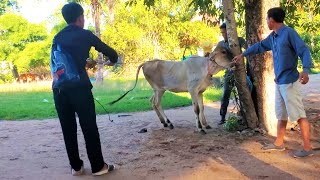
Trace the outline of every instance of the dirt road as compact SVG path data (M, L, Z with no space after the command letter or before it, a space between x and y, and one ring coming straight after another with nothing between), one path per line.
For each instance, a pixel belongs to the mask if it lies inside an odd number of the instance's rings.
M265 152L260 149L263 142L272 142L273 137L266 137L254 132L236 133L228 133L216 125L219 119L219 102L206 105L205 112L208 122L213 127L206 136L194 132L196 126L192 107L188 107L166 110L166 113L173 123L176 129L171 130L163 128L153 111L147 112L131 113L126 116L122 114L112 114L111 118L115 121L109 123L107 115L98 116L98 123L104 156L106 161L117 165L117 170L102 177L92 177L90 168L85 149L85 144L80 130L78 130L80 154L85 164L85 175L81 177L75 177L71 176L63 141L62 133L57 119L20 121L0 121L0 179L30 180L53 179L65 180L74 179L102 179L125 180L155 180L159 179L180 180L240 179L320 179L320 154L302 159L296 159L290 156L293 150L301 148L301 140L298 131L287 131L286 146L288 150L281 152ZM320 147L319 127L320 123L320 75L311 75L310 83L304 86L305 104L308 116L313 126L313 138L312 143L314 147ZM147 128L148 132L144 133L137 133L142 128Z

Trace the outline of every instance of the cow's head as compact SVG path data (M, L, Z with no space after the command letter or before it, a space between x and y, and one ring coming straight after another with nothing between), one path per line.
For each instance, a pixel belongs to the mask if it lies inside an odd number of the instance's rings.
M212 62L214 66L218 66L222 68L222 69L231 68L233 65L234 67L234 62L232 62L233 56L232 52L228 49L223 46L220 45L216 47L213 52L210 53L208 59Z

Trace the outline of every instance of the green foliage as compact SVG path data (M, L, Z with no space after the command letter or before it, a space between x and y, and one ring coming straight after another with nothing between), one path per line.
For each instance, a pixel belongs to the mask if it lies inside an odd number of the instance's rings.
M302 0L293 1L289 0L281 0L281 6L286 10L286 16L285 23L294 28L301 34L309 47L311 51L314 62L319 64L320 56L319 32L320 26L320 0L308 0L307 2Z
M102 40L115 49L121 55L126 59L123 68L113 69L125 76L128 71L131 74L135 73L135 67L142 62L155 58L181 60L186 46L187 47L185 56L197 54L197 48L204 42L209 42L216 44L220 35L219 30L217 26L223 18L223 14L221 4L219 0L165 0L161 1L151 0L131 0L127 1L116 1L112 8L115 15L114 23L111 24L105 23L101 25ZM31 24L24 18L20 16L9 12L8 8L14 9L16 2L15 0L0 0L0 61L12 62L18 69L20 73L29 72L41 67L49 67L49 54L52 37L66 26L61 14L61 7L54 13L47 23L51 31L49 36L44 24ZM287 12L286 24L294 27L301 34L311 50L313 59L316 66L320 64L320 45L319 41L320 17L320 5L319 0L305 2L301 0L296 1L288 0L281 0L281 5ZM84 13L91 16L92 6L92 2L98 2L101 7L102 12L106 17L102 16L102 22L108 22L109 5L105 1L99 0L95 1L87 0L76 0L84 5L85 10L89 8L89 12ZM238 0L234 0L237 22L240 29L244 27L244 1ZM10 73L5 75L1 74L0 83L13 79ZM90 58L96 59L98 53L94 50L90 50ZM201 21L193 21L200 14L205 15L205 20ZM214 24L209 24L208 18Z
M223 125L223 128L227 131L232 132L236 131L239 126L239 120L237 116L235 115L230 115L229 117Z
M286 12L286 16L287 18L285 20L288 25L293 27L297 27L296 26L305 28L309 26L310 29L310 25L315 27L317 26L319 27L318 22L314 21L311 19L309 19L309 17L316 16L320 14L320 1L318 0L308 0L307 2L304 0L281 0L280 2L280 6L283 7ZM308 22L312 22L311 24L307 23ZM312 25L313 22L315 25ZM307 18L304 17L308 16L307 17Z
M21 16L15 14L7 13L0 17L0 61L7 61L11 62L15 65L17 65L18 71L27 71L27 69L41 65L44 65L48 60L48 48L49 42L45 41L48 35L47 36L46 28L41 24L35 24L29 23L26 19Z
M181 35L186 35L191 39L195 39L194 43L188 44L188 50L186 55L193 54L197 54L197 49L202 41L210 41L213 43L218 43L218 28L213 28L200 21L191 22L192 17L197 13L190 9L188 5L181 2L173 2L169 0L156 2L153 7L147 8L143 0L139 0L130 6L120 3L116 4L115 9L115 23L111 26L106 27L107 30L102 32L102 39L115 49L121 54L125 56L125 63L129 63L134 66L149 59L157 58L164 59L181 59L186 44L181 43Z
M12 7L16 7L17 3L16 5L16 0L0 0L0 15L3 15L7 10L7 8Z
M12 74L10 70L10 66L8 62L4 61L1 62L0 60L0 84L1 84L12 81L13 79L13 78Z
M317 35L314 37L311 36L310 33L309 33L306 32L301 35L302 38L309 47L309 48L311 51L312 58L314 62L314 63L319 64L320 62L320 35Z
M51 42L44 41L42 42L34 42L27 44L23 51L20 53L18 55L15 63L19 69L19 72L22 73L28 72L28 70L36 68L41 66L45 66L49 65L50 61L50 54Z

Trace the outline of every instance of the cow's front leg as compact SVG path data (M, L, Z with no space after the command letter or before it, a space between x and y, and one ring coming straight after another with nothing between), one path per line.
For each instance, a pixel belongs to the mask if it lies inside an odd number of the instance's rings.
M204 94L200 93L198 95L197 101L198 100L199 111L199 115L200 121L203 127L205 127L207 129L212 129L212 127L208 125L204 114L204 110L203 99L203 95Z
M195 115L196 115L196 119L198 130L201 134L206 134L206 132L201 128L203 127L201 122L200 121L200 116L199 118L200 111L198 102L198 98L197 100L198 96L197 93L193 92L190 92L191 96L194 109Z

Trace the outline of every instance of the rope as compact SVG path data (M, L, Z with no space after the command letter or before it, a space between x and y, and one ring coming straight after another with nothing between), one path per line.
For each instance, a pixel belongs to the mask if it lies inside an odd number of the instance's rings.
M236 84L241 86L241 87L245 88L246 87L242 85L244 84L241 84L236 80L234 72L230 77L230 81L231 80L233 81L233 85L232 92L234 96L234 101L233 101L235 105L234 109L238 109L236 110L240 111L241 116L243 117L246 123L247 123L247 118L246 120L245 113L243 111L243 106L240 100L238 92L238 89L233 88L236 87L237 87ZM253 90L249 87L248 86L250 86L250 84L248 84L248 78L246 78L247 82L247 87L248 87L251 92ZM244 67L242 68L237 68L240 69L245 69ZM251 85L252 86L253 86L251 81L250 80Z
M104 110L108 115L109 119L110 122L114 122L113 121L110 117L110 115L102 104L95 98L94 99L97 103L98 101L98 103Z

